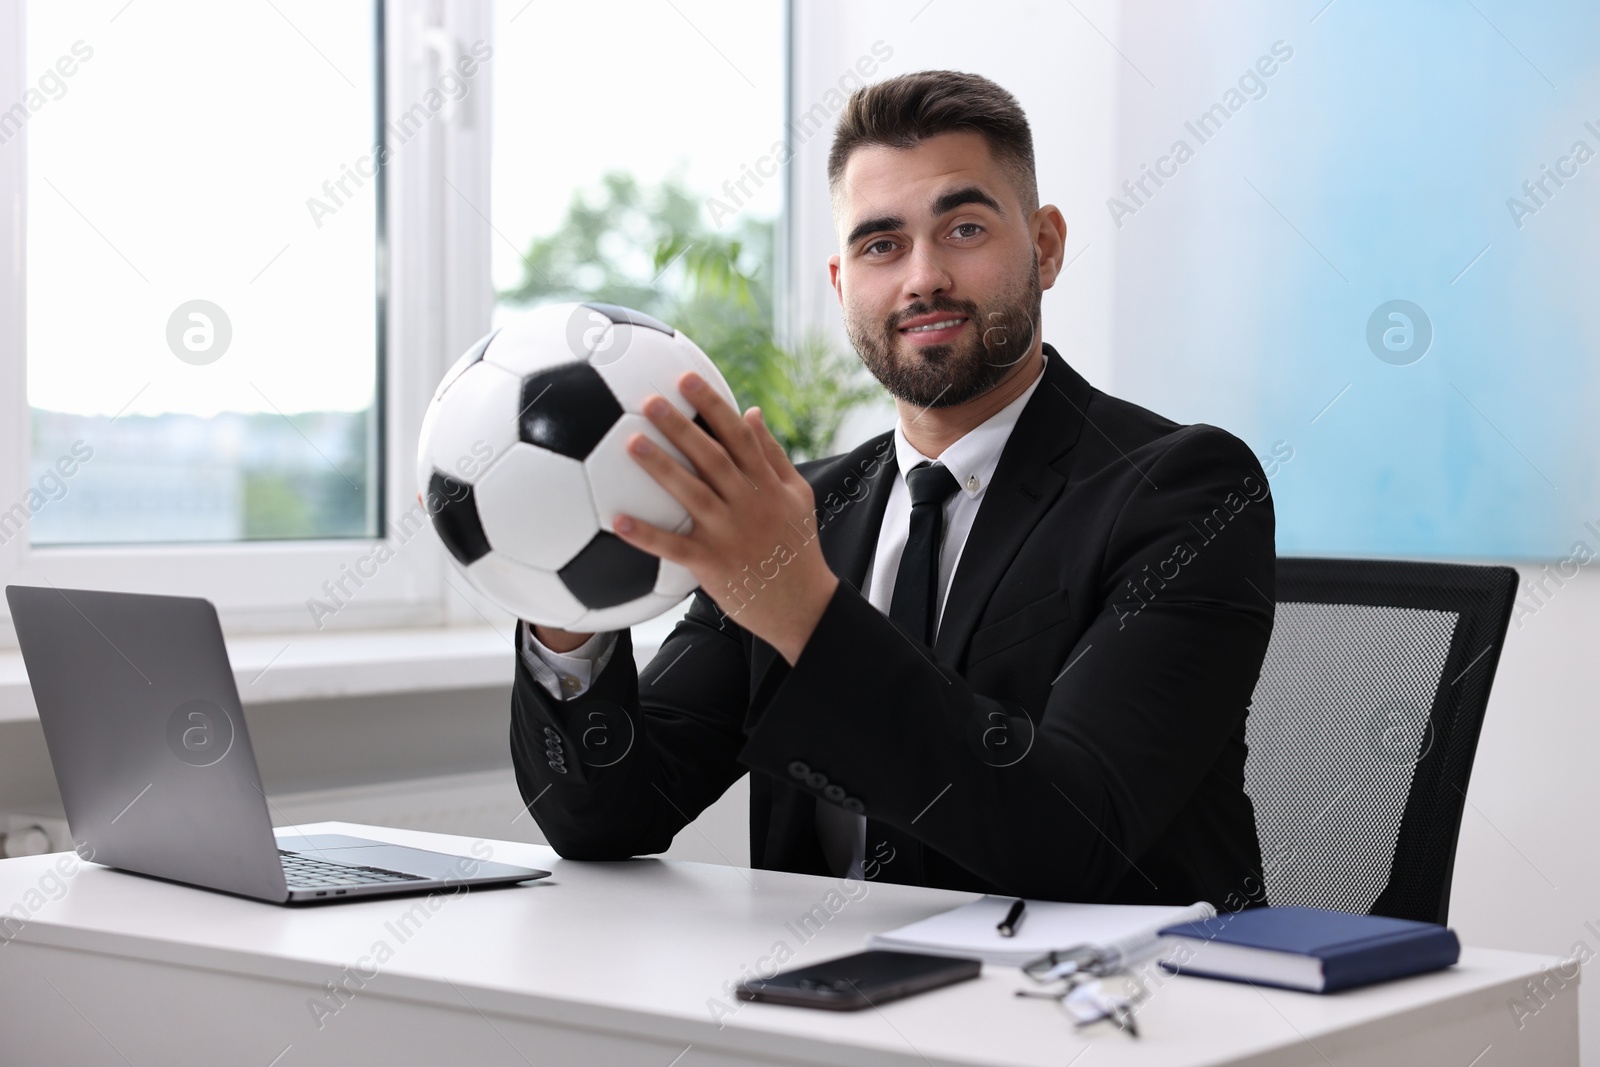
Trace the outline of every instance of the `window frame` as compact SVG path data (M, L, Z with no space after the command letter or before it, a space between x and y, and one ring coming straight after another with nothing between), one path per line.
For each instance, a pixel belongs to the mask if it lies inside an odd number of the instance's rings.
M494 296L489 271L490 118L493 83L492 56L469 83L471 91L457 104L448 104L385 163L377 188L378 360L374 425L381 441L380 538L156 545L32 547L24 535L0 546L0 581L207 597L230 632L313 632L317 630L490 621L447 577L448 558L430 531L416 528L415 445L431 391L455 357L489 329ZM0 259L0 427L0 511L23 499L30 482L30 426L26 382L26 258L27 126L0 150ZM379 137L391 116L422 99L443 70L481 41L493 44L492 14L488 0L375 0ZM0 100L21 100L27 86L25 4L0 4ZM341 580L354 594L332 615L312 613L311 597L327 599L322 584ZM17 643L7 607L0 602L0 648ZM351 569L374 572L357 587L347 575ZM393 556L379 565L373 558L380 544Z

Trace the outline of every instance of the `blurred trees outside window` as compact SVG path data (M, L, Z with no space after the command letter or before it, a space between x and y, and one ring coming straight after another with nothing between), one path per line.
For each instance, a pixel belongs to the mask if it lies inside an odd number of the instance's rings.
M878 386L866 375L855 356L812 334L787 347L774 337L775 224L771 219L744 218L726 235L701 224L701 203L679 180L667 179L654 188L642 187L630 174L614 171L605 175L596 191L575 194L558 229L531 241L523 260L523 277L519 285L498 294L504 303L523 307L568 300L601 300L640 310L676 327L698 344L721 370L742 406L758 405L784 450L798 461L830 454L841 422L848 410L878 395Z

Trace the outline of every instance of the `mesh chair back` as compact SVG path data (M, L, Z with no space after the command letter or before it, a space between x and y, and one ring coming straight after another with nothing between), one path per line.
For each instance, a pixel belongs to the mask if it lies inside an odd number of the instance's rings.
M1518 576L1513 568L1386 561L1286 558L1278 560L1276 621L1247 722L1246 788L1255 806L1267 899L1271 904L1293 904L1443 923L1447 917L1456 843L1481 724L1511 611Z

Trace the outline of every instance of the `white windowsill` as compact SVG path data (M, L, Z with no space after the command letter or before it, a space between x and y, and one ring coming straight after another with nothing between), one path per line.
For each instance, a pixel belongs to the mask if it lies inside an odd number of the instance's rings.
M271 636L255 635L230 638L227 647L241 701L247 704L399 692L478 688L510 683L514 661L510 628L473 627L341 632ZM35 720L38 716L19 650L0 651L0 722Z
M279 635L251 635L228 638L227 647L241 701L244 705L405 692L423 692L510 686L514 668L513 629L507 627L437 627ZM19 650L0 650L0 723L34 721L38 716ZM674 612L634 628L635 656L640 663L648 662L680 613Z

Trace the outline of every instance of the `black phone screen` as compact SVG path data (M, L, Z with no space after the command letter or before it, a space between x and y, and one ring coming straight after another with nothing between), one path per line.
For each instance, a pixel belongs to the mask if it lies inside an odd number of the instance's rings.
M900 952L875 950L827 961L745 983L736 991L740 999L836 1010L858 1010L980 976L982 964L978 960Z

